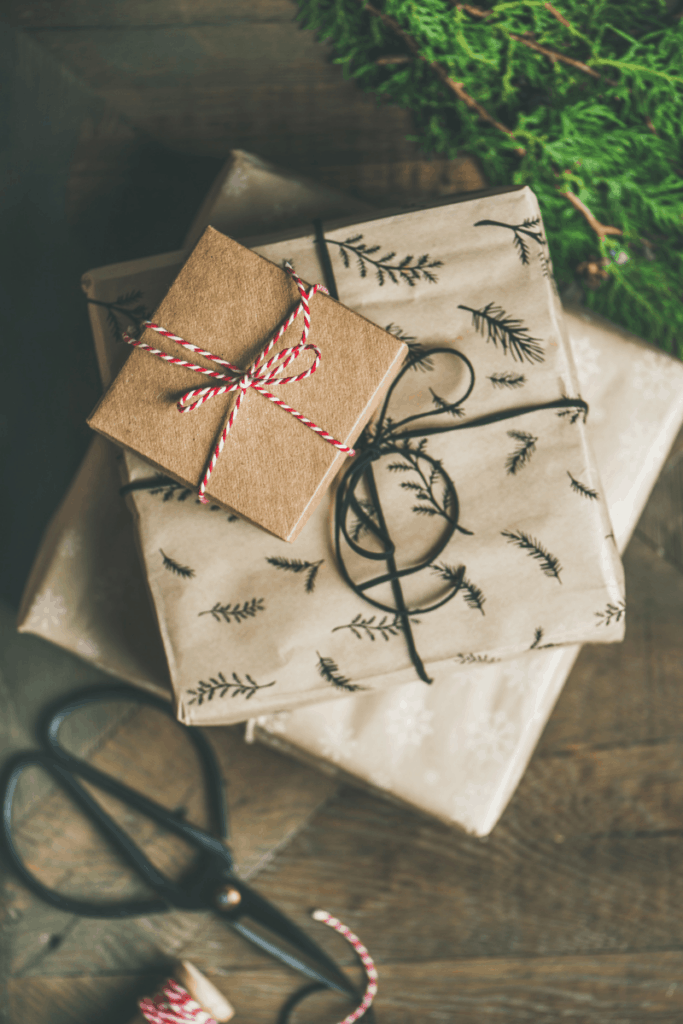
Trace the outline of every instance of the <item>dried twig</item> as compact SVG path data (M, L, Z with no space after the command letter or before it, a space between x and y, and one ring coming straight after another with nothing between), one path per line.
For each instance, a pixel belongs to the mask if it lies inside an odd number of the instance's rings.
M561 53L541 45L528 35L521 35L514 33L508 33L510 38L547 57L553 62L557 61L572 67L598 80L603 80L608 84L614 86L618 84L615 80L606 77L584 63ZM478 18L485 18L496 12L493 10L487 10L464 4L455 4L456 8ZM549 3L545 7L567 27L571 27L563 18Z
M446 70L436 61L429 61L421 52L418 44L415 39L403 30L395 19L381 11L365 0L358 0L364 9L377 18L399 37L411 52L431 68L437 76L467 107L478 115L480 119L494 127L511 138L515 139L515 133L505 125L498 121L464 89L463 83L457 82L449 76ZM515 152L521 156L525 155L525 150L520 147Z
M583 215L589 225L598 236L602 243L607 235L615 236L623 236L623 231L616 227L604 225L597 220L590 210L571 190L563 191L560 190L560 194L567 198L577 211Z

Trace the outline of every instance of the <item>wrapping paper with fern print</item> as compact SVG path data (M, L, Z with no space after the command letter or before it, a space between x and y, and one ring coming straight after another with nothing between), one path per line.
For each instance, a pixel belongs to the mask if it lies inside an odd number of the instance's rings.
M221 724L357 692L380 690L415 680L419 674L411 642L424 676L435 682L453 677L473 664L507 659L541 646L621 640L624 616L609 613L624 600L621 566L584 426L585 410L578 393L535 196L527 189L517 189L323 230L340 301L410 341L413 359L391 394L373 467L379 512L361 481L347 516L348 542L335 553L333 496L320 506L293 547L220 510L197 507L192 493L158 477L144 461L127 453L124 458L140 547L182 721ZM288 258L308 282L325 280L324 252L312 229L302 235L254 246L257 252L278 263ZM386 581L386 563L359 556L353 544L377 554L373 525L380 514L392 540L406 612L399 614L394 583ZM136 279L108 277L114 295L134 293ZM368 594L388 610L379 609L364 600ZM92 306L93 313L105 317L105 307ZM160 296L148 294L146 300L151 308ZM400 433L408 421L412 436Z

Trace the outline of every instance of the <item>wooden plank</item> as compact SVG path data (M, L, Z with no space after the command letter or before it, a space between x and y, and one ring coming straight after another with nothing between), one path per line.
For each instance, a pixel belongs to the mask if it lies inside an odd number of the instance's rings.
M683 952L616 954L538 958L492 957L427 962L409 959L381 965L376 1019L394 1024L422 1024L427 1021L479 1024L485 1020L501 1020L508 1024L566 1024L567 1020L585 1024L678 1024L683 1016ZM16 980L11 983L10 994L12 1019L27 1024L122 1024L138 998L153 989L159 974L140 976L122 974L103 978L70 978L68 990L62 978L32 978L30 984ZM293 989L291 974L275 967L209 974L210 980L235 1004L236 1018L254 1024L272 1024L278 1009ZM351 1008L333 996L315 996L300 1005L295 1024L317 1024L338 1019Z
M9 882L9 909L15 913L13 967L14 973L51 973L67 963L70 971L124 969L177 952L208 915L174 913L130 922L74 921L68 915L51 912L15 882ZM228 784L233 849L240 873L247 878L261 870L279 847L287 843L336 787L330 780L266 749L243 744L241 727L211 730L212 742ZM25 860L45 883L65 893L95 899L144 898L148 893L133 872L112 853L95 828L77 812L61 790L40 791L36 799L23 798L23 812L16 816L16 838ZM209 823L197 757L182 727L160 712L143 706L124 721L92 756L91 763L174 809L182 809L188 819L206 828ZM134 838L161 871L178 878L194 858L186 844L107 795L97 793L97 798ZM47 933L60 939L51 945L40 938ZM245 944L232 940L237 951Z
M638 525L637 535L651 545L658 555L666 559L683 572L683 430L674 445L670 456Z
M0 16L11 24L25 29L52 28L68 29L148 26L188 26L212 24L224 25L242 21L254 22L291 21L295 17L296 7L292 0L231 0L227 4L222 0L147 0L143 4L135 0L118 0L114 3L89 0L34 0L29 5L22 0L3 0L0 4Z
M681 685L681 668L683 653L683 576L637 536L631 542L624 558L627 598L627 635L623 645L585 645L541 740L537 757L555 751L567 751L603 745L625 747L675 738L683 732L683 689Z
M31 36L110 104L156 140L183 154L225 158L230 148L245 148L290 167L310 171L313 167L420 159L418 147L404 138L413 130L410 116L398 108L379 104L343 78L341 67L331 63L329 48L317 42L313 33L301 31L292 21L212 26L63 30L39 29Z

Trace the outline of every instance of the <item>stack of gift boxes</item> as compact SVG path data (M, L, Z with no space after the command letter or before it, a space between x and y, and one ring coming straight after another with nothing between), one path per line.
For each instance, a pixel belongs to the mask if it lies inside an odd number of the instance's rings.
M83 279L105 394L89 421L98 434L43 543L20 610L20 629L41 634L122 678L173 698L181 722L203 726L247 722L246 738L269 743L481 836L490 832L514 791L582 643L618 643L625 629L625 595L620 557L683 419L683 366L631 336L559 304L538 204L528 187L455 196L433 207L382 214L236 152L199 214L183 251L90 271Z

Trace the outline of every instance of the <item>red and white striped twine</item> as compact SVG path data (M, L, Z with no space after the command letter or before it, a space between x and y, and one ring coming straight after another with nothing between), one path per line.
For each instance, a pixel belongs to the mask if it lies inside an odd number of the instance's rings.
M323 922L338 932L351 944L358 954L363 964L368 982L362 1001L357 1008L343 1019L339 1024L353 1024L363 1016L372 1004L378 989L378 975L373 961L366 947L361 943L359 939L351 930L330 914L322 910L315 910L312 915L314 920Z
M150 1024L217 1024L214 1018L197 1003L189 994L186 989L171 978L166 981L157 996L144 998L137 1003L143 1015ZM326 911L317 910L312 913L313 919L324 923L338 932L353 946L362 961L368 981L362 1001L357 1008L343 1019L339 1024L353 1024L363 1016L372 1004L378 989L378 974L369 952L356 935L347 927Z
M185 393L176 405L180 413L193 412L211 398L230 392L237 392L237 399L213 452L198 490L199 500L204 503L208 501L205 494L211 475L248 389L252 388L295 417L344 454L353 456L356 452L342 443L312 421L267 390L264 385L274 386L301 381L315 373L323 355L318 347L307 343L311 320L310 301L317 291L328 293L324 285L316 284L307 291L303 282L287 262L285 268L296 282L301 297L298 305L269 341L250 368L246 371L147 320L143 321L143 325L186 349L225 367L226 373L211 370L175 357L142 342L124 333L123 338L128 344L158 357L171 365L180 366L226 383L221 385L194 389ZM303 310L304 326L300 342L295 346L283 349L268 360L270 352ZM314 353L313 364L306 370L294 376L280 376L275 371L282 372L307 349Z
M184 987L171 978L165 982L159 994L153 997L146 997L139 1001L138 1005L145 1019L152 1024L217 1024L214 1018L193 999Z

